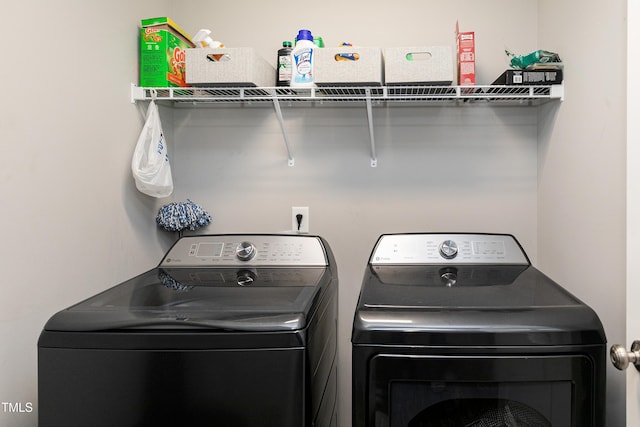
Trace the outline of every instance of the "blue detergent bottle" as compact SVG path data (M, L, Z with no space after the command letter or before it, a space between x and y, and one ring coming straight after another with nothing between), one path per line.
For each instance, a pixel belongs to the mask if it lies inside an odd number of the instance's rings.
M306 29L300 29L296 38L296 44L292 51L292 66L293 64L291 83L291 87L314 87L313 76L313 70L314 50L316 46L314 43L311 31Z

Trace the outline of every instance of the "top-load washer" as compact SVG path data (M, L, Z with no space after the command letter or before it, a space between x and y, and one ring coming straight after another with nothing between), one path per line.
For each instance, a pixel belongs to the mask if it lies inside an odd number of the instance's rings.
M602 324L594 311L533 266L514 236L501 234L414 233L381 236L375 246L366 269L354 318L352 337L353 381L353 427L479 426L598 427L605 425L605 388L606 340Z
M181 237L165 256L159 266L54 315L46 324L38 342L39 426L212 426L330 426L336 424L336 337L338 277L334 258L327 242L317 236L297 235L207 235Z

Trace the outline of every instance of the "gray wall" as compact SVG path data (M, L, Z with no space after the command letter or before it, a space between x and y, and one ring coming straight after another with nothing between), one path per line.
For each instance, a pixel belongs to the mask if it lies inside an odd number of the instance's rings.
M626 234L626 130L626 1L557 2L546 0L540 2L540 44L561 52L567 67L565 86L566 98L554 120L545 120L554 127L540 130L539 161L539 176L538 253L541 267L596 310L604 324L609 344L625 344ZM609 364L607 373L609 426L624 425L625 399L625 375ZM605 52L611 63L591 60L596 52Z
M336 254L340 279L339 354L340 426L350 423L351 357L350 338L351 322L364 268L375 240L381 233L425 230L499 232L515 233L535 260L537 253L537 109L533 108L436 107L420 108L376 108L373 112L379 167L370 168L366 108L286 108L283 116L295 159L295 167L288 167L280 128L272 108L198 109L183 108L173 112L175 125L173 165L178 199L190 198L206 207L215 217L209 232L246 231L289 231L291 206L310 206L310 232L326 237ZM503 46L526 51L536 48L537 6L536 2L456 2L446 3L403 2L403 12L390 14L386 7L361 1L342 3L330 1L322 5L333 14L313 13L299 20L279 18L280 11L274 2L240 3L225 5L197 2L198 15L183 10L174 12L176 21L189 29L209 28L226 46L251 46L273 64L280 41L292 38L301 25L322 36L327 46L337 46L342 40L366 46L390 47L422 44L455 46L454 25L458 18L462 28L477 32L478 82L489 84L506 68ZM511 9L514 19L498 20L493 11ZM372 8L366 19L338 19L357 16L361 7ZM257 29L257 36L249 28Z
M3 226L0 253L2 276L0 308L0 403L32 403L34 412L12 413L0 404L0 426L33 426L37 424L37 339L46 320L55 312L156 264L170 238L157 232L153 219L160 203L138 193L132 183L130 168L132 151L144 119L144 109L129 102L131 82L137 82L137 27L142 16L167 14L168 1L129 1L89 2L78 0L3 2L3 24L0 29L4 52L0 73L4 88L0 103L0 142L3 152L0 158L0 222ZM28 40L27 34L36 34L40 41Z
M350 425L350 324L366 259L379 233L433 229L515 233L535 263L596 309L604 321L611 342L624 330L624 246L614 244L624 237L624 56L619 44L624 30L623 1L562 2L519 0L429 2L407 1L392 5L328 0L313 12L282 13L281 2L240 0L228 3L193 0L179 2L115 1L106 3L33 1L8 7L13 16L0 31L4 37L17 41L27 27L48 28L56 21L56 40L34 53L28 49L18 50L15 68L2 68L7 91L3 97L0 136L6 155L0 158L0 190L4 196L0 219L5 226L5 243L1 253L6 274L5 297L0 302L0 367L0 401L36 404L36 340L45 320L56 311L154 265L174 237L157 230L152 220L160 204L189 197L204 206L215 218L205 232L277 232L289 230L291 206L310 206L311 232L327 238L336 254L340 278L340 425ZM567 98L563 103L536 108L470 107L374 108L379 167L370 168L366 109L349 107L283 108L296 165L289 168L279 126L271 107L162 108L176 187L172 199L155 201L135 191L128 166L147 105L128 103L130 82L137 82L137 25L141 18L168 15L193 35L199 28L209 28L228 46L251 46L273 64L281 40L291 39L299 28L309 27L331 46L346 41L365 46L452 45L456 18L463 29L477 32L478 84L489 84L506 66L503 47L525 53L540 47L560 52L568 65ZM4 414L0 407L0 425L33 426L36 414ZM624 380L613 372L609 379L609 396L623 397ZM611 403L610 426L624 426L623 405ZM607 51L608 85L599 83L605 71L594 52ZM594 247L608 247L608 251L587 251Z
M350 342L351 322L364 268L375 240L381 233L432 230L470 230L515 233L532 255L536 254L537 210L535 109L462 108L403 108L374 110L379 156L377 168L371 168L368 155L366 113L364 108L289 109L284 112L295 152L296 166L288 167L278 123L271 109L247 109L231 112L219 109L180 110L174 113L176 123L173 160L177 198L197 201L213 214L214 220L208 232L248 231L255 232L290 231L291 206L310 206L310 232L325 236L336 254L340 278L339 365L342 425L348 421L350 394Z

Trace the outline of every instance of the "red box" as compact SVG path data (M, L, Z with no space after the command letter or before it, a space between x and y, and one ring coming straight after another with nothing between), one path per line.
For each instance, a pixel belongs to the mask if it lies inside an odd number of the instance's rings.
M475 62L475 32L460 32L459 29L458 22L456 22L457 61L458 85L468 86L475 85L476 81Z

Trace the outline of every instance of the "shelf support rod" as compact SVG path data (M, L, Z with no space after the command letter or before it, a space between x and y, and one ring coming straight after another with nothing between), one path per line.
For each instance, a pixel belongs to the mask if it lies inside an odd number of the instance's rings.
M377 167L377 161L374 134L373 125L372 108L371 91L369 87L365 89L366 98L366 102L368 122L371 148L371 167Z
M288 157L288 166L294 166L294 158L293 158L284 123L281 109L277 95L276 91L275 89L271 91L275 112L279 122Z

